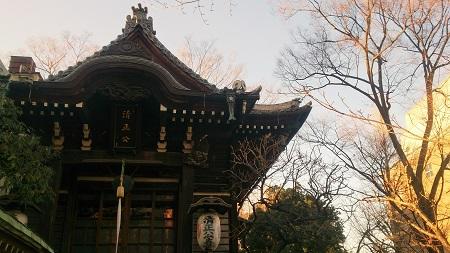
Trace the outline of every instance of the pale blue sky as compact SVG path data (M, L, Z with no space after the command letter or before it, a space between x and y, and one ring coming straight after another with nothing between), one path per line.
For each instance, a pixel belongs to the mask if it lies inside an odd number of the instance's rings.
M149 7L149 15L153 16L155 30L160 41L170 50L175 53L182 44L185 36L191 36L194 41L205 40L216 40L216 47L225 53L232 53L235 57L235 62L245 65L245 80L250 85L261 84L266 88L273 90L279 82L273 75L276 65L277 58L284 47L290 43L291 32L295 30L300 17L294 19L286 20L278 14L273 0L254 0L234 1L234 6L230 7L228 0L218 0L211 13L209 6L204 8L208 25L204 23L197 11L188 7L184 11L176 8L164 8L149 0L141 1L143 5ZM29 37L42 35L56 37L66 30L78 35L86 31L92 33L92 41L101 46L106 45L118 35L123 27L126 15L131 14L131 5L136 6L138 2L125 0L79 0L75 1L51 0L34 0L22 1L0 0L0 29L2 36L0 47L0 55L7 55L13 53L21 52L20 49L26 48L26 42Z

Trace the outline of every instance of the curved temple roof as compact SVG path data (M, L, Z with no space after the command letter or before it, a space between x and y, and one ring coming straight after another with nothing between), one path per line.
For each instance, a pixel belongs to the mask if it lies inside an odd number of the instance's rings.
M211 92L215 92L219 91L215 85L211 84L187 66L168 50L156 37L156 31L153 30L153 20L151 16L147 17L148 11L147 7L142 8L141 4L138 4L138 8L132 7L133 17L129 15L126 18L125 28L122 30L122 34L118 35L115 40L111 41L109 45L105 46L100 50L96 52L91 56L73 66L72 66L63 71L59 71L57 75L48 77L46 81L62 81L79 67L84 64L88 63L96 58L110 54L111 49L118 45L121 42L126 41L128 37L138 30L142 30L142 33L148 41L152 43L160 52L168 60L175 66L184 72L198 83L201 84Z
M143 88L152 90L156 94L160 94L160 103L166 107L180 107L193 110L208 105L210 110L230 110L230 98L234 105L236 112L241 117L236 120L242 125L248 128L252 127L261 129L279 126L289 128L290 136L294 135L305 121L311 109L311 103L300 107L300 100L295 100L283 103L263 105L255 103L259 99L260 87L252 91L245 91L245 83L240 81L243 87L230 89L226 88L220 89L201 77L183 63L166 48L157 38L153 26L153 19L148 15L148 9L139 4L138 7L132 7L133 14L126 17L125 26L119 36L109 44L83 61L60 72L54 76L49 76L46 80L29 83L14 82L10 87L9 95L17 100L30 103L57 103L74 104L85 101L97 90L109 84L111 80L93 81L92 77L98 75L108 76L117 72L136 74L143 77L149 75L157 78L164 87L157 87L147 81L143 81Z

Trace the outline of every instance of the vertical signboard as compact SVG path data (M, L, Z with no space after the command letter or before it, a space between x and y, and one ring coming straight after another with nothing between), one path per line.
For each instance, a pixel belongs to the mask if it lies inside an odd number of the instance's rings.
M114 109L114 148L121 149L133 149L137 147L138 135L138 109L137 105L116 105Z

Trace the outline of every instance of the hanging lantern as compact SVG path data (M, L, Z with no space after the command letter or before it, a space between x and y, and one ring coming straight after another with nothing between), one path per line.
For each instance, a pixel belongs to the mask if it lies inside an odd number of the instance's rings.
M197 241L201 249L206 252L210 252L215 250L219 246L221 235L221 230L220 219L216 212L210 212L209 213L205 213L200 216L197 221Z

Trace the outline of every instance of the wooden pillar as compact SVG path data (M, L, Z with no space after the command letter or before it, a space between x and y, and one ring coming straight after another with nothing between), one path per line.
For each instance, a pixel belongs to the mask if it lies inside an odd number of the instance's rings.
M188 210L192 202L193 192L194 170L192 166L188 165L183 165L181 175L181 180L179 188L179 196L177 218L177 253L186 253L192 251L192 215L188 214Z
M58 207L59 193L60 188L61 184L62 173L63 173L61 160L57 158L57 160L51 163L51 167L52 167L54 172L53 179L53 189L55 193L55 199L46 205L48 210L46 213L47 216L46 219L42 219L47 221L47 224L43 224L42 228L46 229L47 235L46 234L48 241L53 242L54 238L54 224L56 217L56 212Z
M229 213L230 229L230 253L237 253L238 251L238 234L239 230L237 206L237 204L236 200L232 197L232 205L231 209Z
M99 206L98 215L96 223L96 236L95 240L96 244L96 252L100 252L100 247L99 243L101 234L103 218L104 200L104 191L101 191L100 194L100 201Z
M62 247L63 253L70 253L71 251L72 239L73 227L76 221L76 217L77 213L76 209L77 207L77 197L78 193L77 184L77 179L75 174L72 170L70 173L70 178L72 178L71 184L69 188L68 196L68 200L66 212L66 217L64 222L63 243Z

